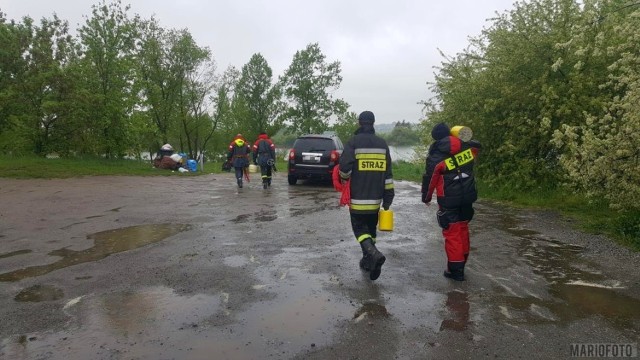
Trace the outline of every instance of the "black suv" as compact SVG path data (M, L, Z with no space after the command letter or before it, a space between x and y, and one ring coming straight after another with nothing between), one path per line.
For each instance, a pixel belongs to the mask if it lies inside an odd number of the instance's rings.
M288 181L290 185L295 185L298 179L307 179L312 178L327 179L331 179L333 169L338 163L344 148L342 143L338 136L332 133L327 133L323 134L314 134L299 136L294 143L293 148L289 150L288 163Z

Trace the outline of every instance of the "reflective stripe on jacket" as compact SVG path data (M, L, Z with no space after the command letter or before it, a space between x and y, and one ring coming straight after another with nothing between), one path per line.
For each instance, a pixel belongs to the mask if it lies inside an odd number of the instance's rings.
M350 196L351 194L350 211L356 213L377 213L382 203L391 205L394 195L393 181L390 152L385 140L375 135L374 127L365 125L360 127L356 133L348 142L340 158L339 172L342 179L351 179Z

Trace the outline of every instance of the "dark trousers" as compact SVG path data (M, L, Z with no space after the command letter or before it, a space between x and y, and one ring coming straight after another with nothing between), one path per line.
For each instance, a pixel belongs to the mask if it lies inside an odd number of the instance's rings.
M260 166L261 170L261 177L263 181L267 181L271 180L272 176L272 166L270 165L263 165L265 166Z
M243 177L243 167L235 167L235 173L236 179L242 179Z
M376 229L378 222L378 213L368 214L350 213L350 215L353 232L355 236L359 243L368 238L371 237L374 242L376 238Z

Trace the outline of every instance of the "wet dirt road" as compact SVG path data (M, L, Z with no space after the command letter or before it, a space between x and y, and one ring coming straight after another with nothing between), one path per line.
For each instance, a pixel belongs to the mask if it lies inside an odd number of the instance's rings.
M272 189L264 191L256 181L238 191L230 174L189 177L92 177L58 180L0 180L0 359L352 359L569 358L571 343L637 343L640 333L640 257L601 238L570 230L569 223L550 213L515 210L480 202L471 226L472 249L464 283L453 282L441 276L446 262L434 206L427 208L419 200L419 184L396 181L395 230L378 235L378 248L388 257L379 280L372 282L357 268L361 251L351 232L347 209L338 207L338 194L327 184L287 185L284 174L277 173Z

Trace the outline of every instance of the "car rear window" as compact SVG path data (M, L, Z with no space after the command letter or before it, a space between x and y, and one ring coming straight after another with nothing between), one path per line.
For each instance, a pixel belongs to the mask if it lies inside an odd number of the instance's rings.
M295 141L294 147L297 151L304 152L310 152L319 151L317 152L323 151L334 150L333 142L331 139L319 138L302 138L304 139L299 139Z

